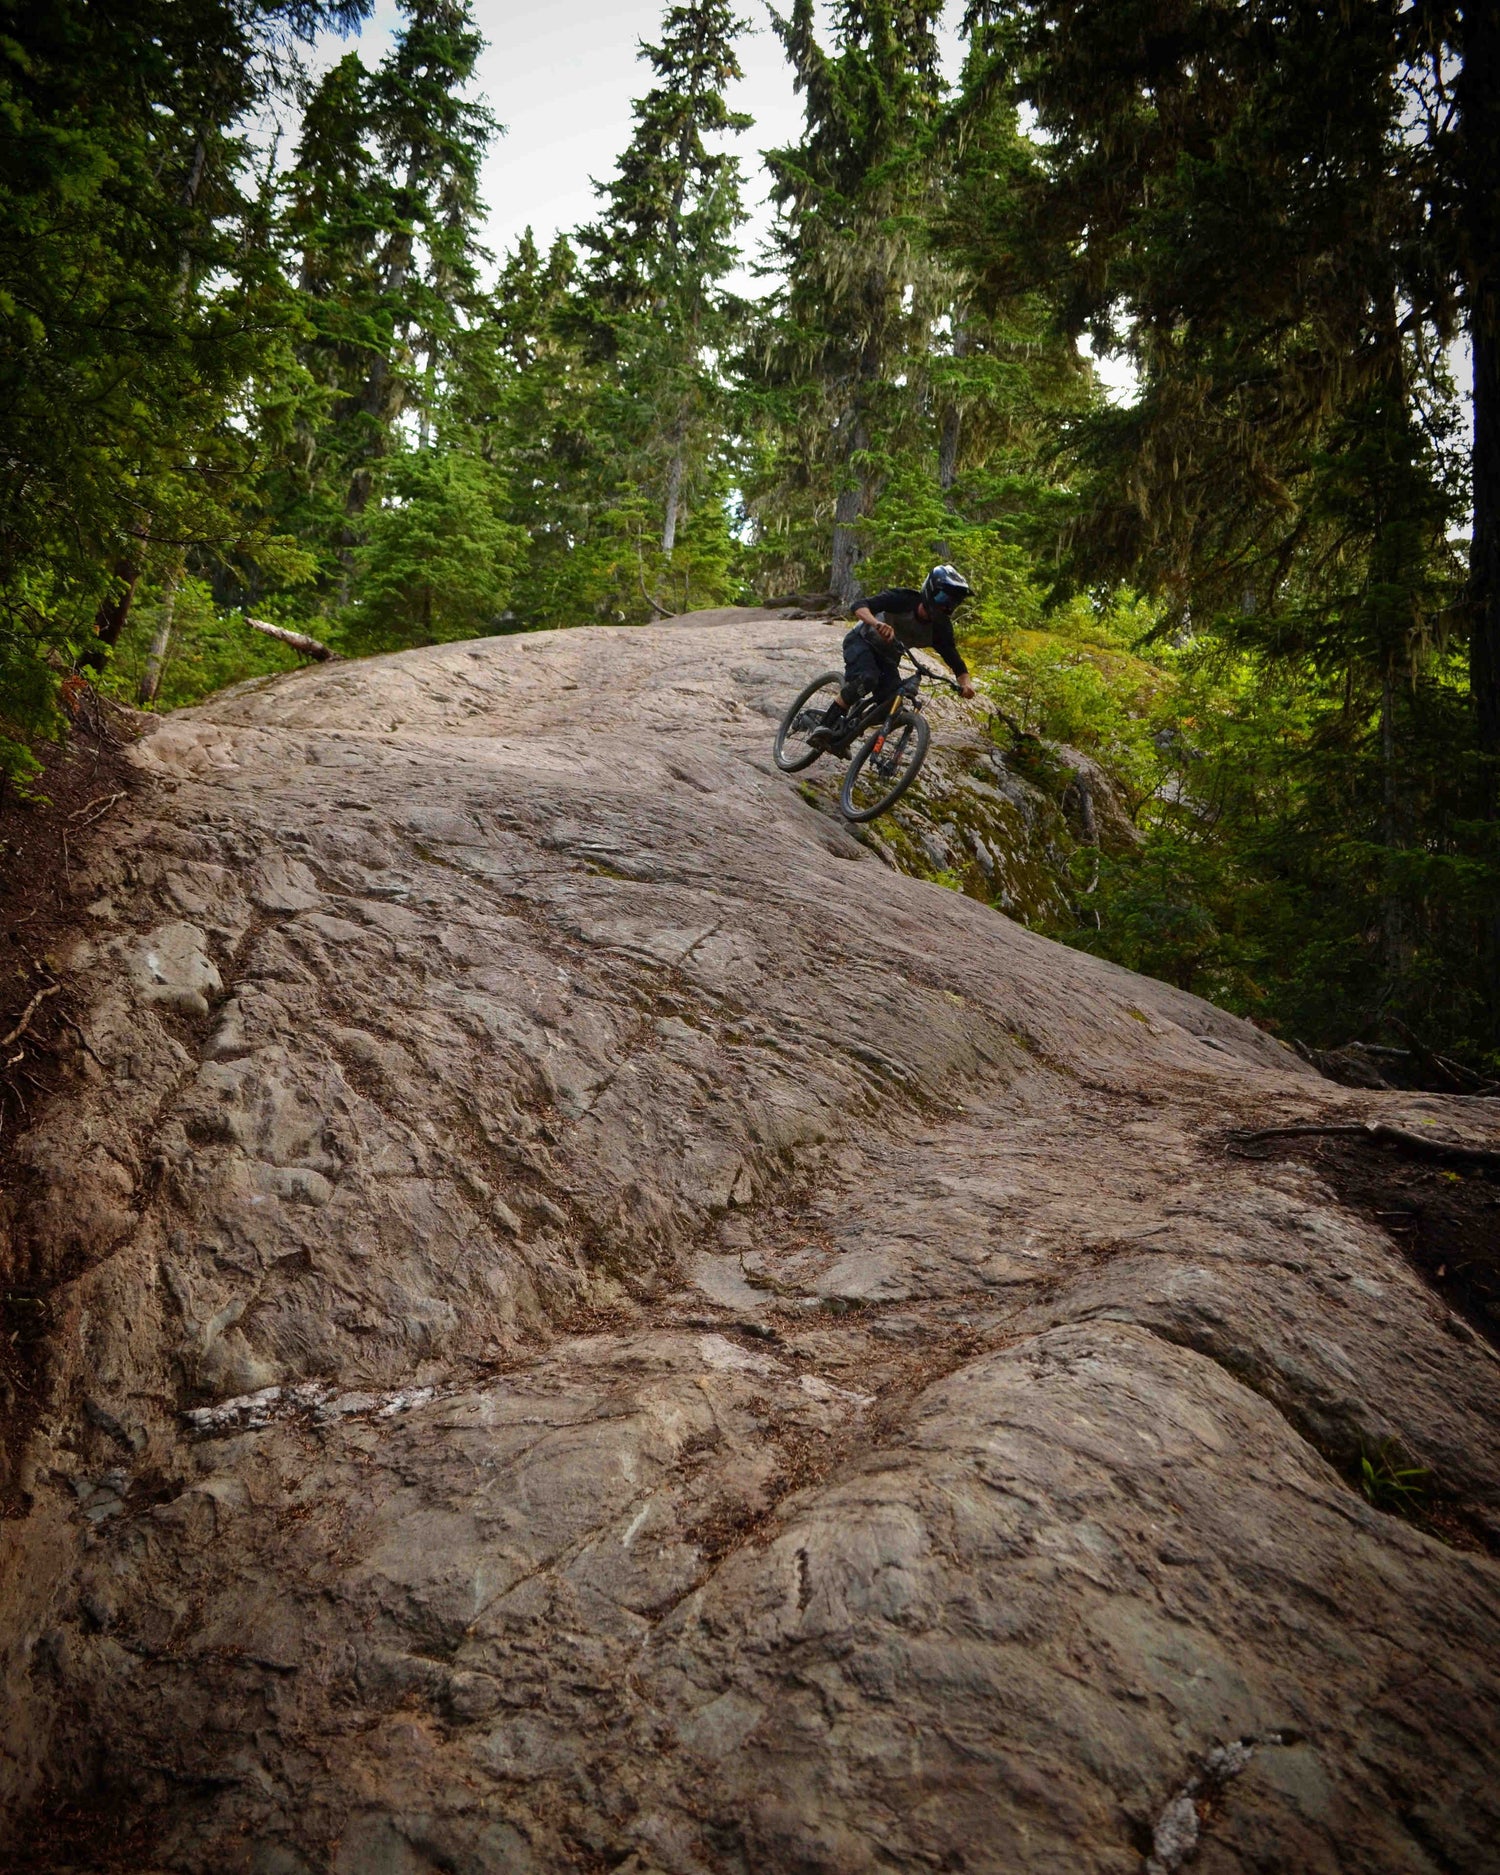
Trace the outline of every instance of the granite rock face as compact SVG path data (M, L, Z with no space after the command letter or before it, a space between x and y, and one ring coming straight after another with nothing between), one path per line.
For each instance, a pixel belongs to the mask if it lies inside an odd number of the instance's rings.
M1228 1127L1372 1116L1478 1136L1493 1104L1337 1089L1256 1030L1185 995L1041 940L968 898L897 874L769 764L774 718L837 646L829 627L739 610L632 631L589 630L454 645L250 685L163 721L138 750L148 784L88 878L89 916L68 962L93 999L72 1092L36 1117L7 1206L10 1262L54 1283L54 1365L21 1476L30 1507L0 1528L0 1674L12 1864L210 1875L492 1875L577 1868L677 1875L762 1871L1413 1872L1500 1870L1500 1563L1366 1504L1339 1467L1394 1444L1464 1504L1469 1530L1500 1541L1500 1370L1371 1220L1346 1209L1306 1164L1227 1155ZM60 1835L43 1821L77 1807L106 1821ZM935 741L963 726L939 705Z

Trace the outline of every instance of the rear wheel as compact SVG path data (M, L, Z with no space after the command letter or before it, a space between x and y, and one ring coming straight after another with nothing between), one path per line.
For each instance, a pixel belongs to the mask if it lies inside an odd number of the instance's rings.
M846 818L854 822L868 822L892 806L914 782L927 753L931 730L919 711L902 709L867 738L851 761L842 786L840 804Z
M773 746L773 758L782 772L795 773L811 765L824 750L808 746L808 736L821 722L824 714L842 688L843 673L836 671L823 674L802 691L787 710L778 727Z

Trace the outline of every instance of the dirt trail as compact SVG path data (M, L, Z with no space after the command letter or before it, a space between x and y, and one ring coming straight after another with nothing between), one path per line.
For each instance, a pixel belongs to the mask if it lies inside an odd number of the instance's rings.
M53 1369L16 1482L29 1508L0 1527L0 1663L11 1867L220 1875L857 1872L1484 1871L1500 1867L1500 1378L1495 1351L1423 1281L1371 1208L1347 1208L1306 1157L1245 1161L1224 1150L1230 1127L1369 1117L1492 1139L1500 1104L1338 1089L1251 1028L1181 993L1047 943L961 896L894 874L768 764L773 718L835 646L828 627L739 610L654 627L487 640L268 680L162 721L136 754L147 781L93 857L68 970L88 1047L27 1138L5 1205L11 1264L52 1285ZM1371 1506L1353 1486L1362 1456L1427 1472L1412 1517Z

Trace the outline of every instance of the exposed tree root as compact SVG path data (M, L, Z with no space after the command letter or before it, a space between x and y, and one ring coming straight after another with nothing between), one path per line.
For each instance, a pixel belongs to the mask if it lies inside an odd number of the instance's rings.
M1389 1145L1410 1156L1500 1168L1500 1149L1473 1145L1458 1141L1432 1138L1381 1122L1347 1124L1297 1124L1236 1133L1229 1136L1236 1144L1248 1146L1280 1138L1320 1136L1355 1138L1374 1144Z
M7 1046L18 1039L27 1029L37 1009L45 999L58 993L61 988L61 984L52 984L38 991L27 1004L18 1022L7 1034L0 1038L0 1047Z

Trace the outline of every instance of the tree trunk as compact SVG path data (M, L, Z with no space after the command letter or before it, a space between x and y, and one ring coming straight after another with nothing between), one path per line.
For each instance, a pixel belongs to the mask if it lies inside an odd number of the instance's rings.
M945 494L950 490L956 477L956 469L962 433L962 409L956 401L948 406L944 413L939 442L938 465L938 484ZM953 358L966 356L969 346L967 329L960 319L955 318L953 333Z
M1402 845L1396 789L1395 674L1393 654L1387 658L1382 687L1379 725L1382 774L1382 845L1390 856ZM1386 859L1381 886L1381 933L1386 995L1392 993L1404 972L1402 907L1393 882L1393 859Z
M1485 322L1475 317L1469 325L1473 360L1473 521L1472 525L1470 678L1481 749L1500 759L1500 330L1484 328Z
M1473 509L1470 602L1470 678L1481 750L1500 761L1500 192L1495 187L1500 168L1500 17L1493 0L1470 0L1463 6L1463 64L1458 83L1465 170L1461 208L1470 273L1467 283L1468 325L1473 365ZM1495 810L1500 778L1491 776L1491 812Z
M375 466L387 453L391 425L400 417L405 399L404 385L392 372L393 359L384 352L375 355L358 402L362 413L370 420L373 437L367 460L354 471L345 510L352 518L364 514L374 487ZM409 228L395 231L386 250L382 293L393 300L403 293L414 255L414 236ZM406 186L408 196L414 193L421 175L414 161L408 171ZM355 538L347 538L347 554L341 551L347 581ZM397 342L397 332L393 329L392 346Z
M865 481L861 475L839 490L836 500L833 536L830 587L841 604L849 605L859 596L860 586L855 574L859 556L856 527L864 512L867 492ZM868 434L863 415L854 420L849 448L844 457L846 472L853 459L868 449Z
M175 571L168 578L163 589L160 612L144 672L139 687L138 699L143 707L155 703L160 686L170 648L179 580L179 573Z
M432 411L435 407L437 368L436 364L437 350L435 337L430 337L427 341L422 400L418 414L419 448L424 451L429 448L433 433Z
M665 500L661 546L664 554L671 555L675 546L683 473L683 443L680 432L674 437L673 451L669 467Z
M308 635L244 615L244 622L248 627L285 644L304 655L318 661L339 661L339 655L326 645Z
M831 590L842 605L852 604L860 591L855 572L858 557L858 545L855 525L859 518L862 491L856 486L839 491L836 504L831 567Z
M938 483L945 494L950 490L956 476L956 466L961 438L962 415L956 404L945 411L939 442L938 465Z
M95 634L105 645L115 647L129 618L134 593L141 574L140 566L121 561L112 569L120 588L110 597L101 602L95 617Z
M105 644L115 647L128 620L135 590L143 570L141 563L119 562L113 570L123 583L123 591L101 603L95 615L95 636ZM188 174L178 197L184 207L193 208L205 173L209 149L210 124L200 128L196 135ZM179 254L179 277L176 297L179 311L185 306L192 284L192 252L185 241ZM170 600L164 594L169 628L171 607L175 600L175 578L169 590ZM151 517L147 514L139 529L142 539L149 540Z
M184 206L191 207L195 204L206 166L208 151L208 128L204 127L197 133L189 173L181 193L181 200ZM185 242L180 253L178 298L179 306L185 303L191 285L192 267L191 249Z
M679 514L684 467L685 421L680 412L672 433L672 451L665 494L661 546L664 554L669 555L674 551ZM680 239L681 213L686 194L694 123L690 113L679 134L677 152L678 175L672 198L669 237L674 244ZM696 316L693 323L692 356L697 363ZM700 93L696 77L688 98L695 104ZM697 45L701 50L702 29L700 24Z

